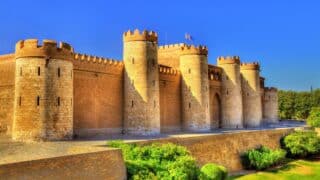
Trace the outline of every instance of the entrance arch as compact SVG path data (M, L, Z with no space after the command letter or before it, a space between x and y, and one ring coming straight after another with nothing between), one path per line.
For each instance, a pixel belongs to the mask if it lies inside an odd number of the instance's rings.
M210 111L211 129L221 128L222 126L221 109L221 102L220 97L217 93L212 96L210 100L211 102L210 101L211 106Z

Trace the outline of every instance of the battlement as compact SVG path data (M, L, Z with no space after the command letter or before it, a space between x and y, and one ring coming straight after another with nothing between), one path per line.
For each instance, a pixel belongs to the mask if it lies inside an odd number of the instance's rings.
M75 53L74 56L74 60L81 61L79 62L95 63L105 65L106 65L123 66L123 62L113 59L109 58L98 57L96 56L89 55L77 53Z
M172 44L168 45L158 46L158 50L161 51L165 51L176 50L180 50L182 46L183 47L188 46L184 43L179 43L177 44Z
M260 66L258 62L253 62L251 63L241 63L240 68L243 70L260 70Z
M123 33L123 40L124 42L135 41L146 41L157 42L158 40L158 36L156 32L152 31L143 30L141 33L138 29L137 29L132 32L131 30L126 31L128 32Z
M265 87L264 89L265 93L266 91L273 92L277 92L277 88L273 87Z
M180 71L176 69L171 67L160 65L159 66L159 73L173 75L177 75L179 72Z
M185 45L181 46L181 49L180 54L183 55L203 55L207 56L208 54L208 50L206 46L200 46L188 45Z
M227 56L225 57L221 56L217 58L217 63L220 64L240 64L240 57L238 56Z
M62 59L69 60L73 58L73 48L69 44L62 42L59 43L59 46L57 46L57 42L53 40L44 40L42 41L42 45L40 45L38 39L28 39L26 40L22 40L17 42L16 45L15 54L15 58L28 57L41 57L57 59Z

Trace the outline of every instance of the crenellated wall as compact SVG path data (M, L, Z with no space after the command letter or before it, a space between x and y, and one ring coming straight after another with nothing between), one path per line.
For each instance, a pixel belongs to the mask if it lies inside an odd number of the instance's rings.
M28 39L28 40L20 41L16 44L15 61L15 88L14 111L14 116L12 136L15 140L23 141L44 140L52 140L71 139L73 134L73 73L72 75L73 65L71 61L73 50L67 43L61 43L57 48L57 42L50 40L44 40L40 46L37 39Z
M158 49L158 60L159 64L171 67L178 69L180 68L180 55L181 47L183 47L187 45L183 43L179 43L181 44L174 44L159 46Z
M75 54L73 62L74 70L74 135L82 137L86 136L103 135L122 132L123 120L123 72L124 66L123 62L117 61L113 59L109 59L82 54Z
M17 42L15 53L0 56L0 133L12 134L13 138L19 140L57 140L100 135L129 133L130 134L146 135L182 131L206 131L219 128L238 128L261 125L261 115L266 123L277 122L278 117L277 106L277 92L275 88L264 88L264 78L260 77L258 64L242 64L240 69L240 60L239 56L227 57L218 57L217 66L208 64L207 54L209 50L204 46L196 46L181 44L158 46L158 35L154 32L134 30L123 33L123 61L76 53L69 44L62 42L58 45L54 40L43 40L41 45L36 38Z
M177 70L173 68L165 66L160 65L159 68L159 76L160 98L160 122L161 132L176 132L181 130L182 120L181 107L182 109L181 102L181 81L180 72Z
M222 70L222 74L221 79L222 87L221 91L222 91L221 101L222 109L222 127L227 128L243 128L243 109L242 92L241 85L240 62L240 58L237 56L229 57L220 57L216 60L218 65Z
M152 32L135 30L134 32L128 31L123 34L123 57L125 66L124 75L124 131L129 134L148 135L160 133L160 108L159 81L158 58L158 47L157 42L158 38L156 33Z
M206 47L200 46L196 47L194 46L182 46L180 53L180 67L182 82L182 102L183 124L183 129L187 131L206 131L210 130L210 124L209 101L209 95L208 72L208 62L207 57L208 51Z
M262 106L261 102L260 73L260 66L258 63L254 62L255 63L242 63L240 67L241 77L242 94L243 106L243 112L244 126L247 127L258 127L261 125L262 121Z

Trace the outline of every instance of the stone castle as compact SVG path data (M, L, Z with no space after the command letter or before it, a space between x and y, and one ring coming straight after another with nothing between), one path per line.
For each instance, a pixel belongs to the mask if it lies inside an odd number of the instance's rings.
M184 44L177 44L158 46L158 35L154 32L134 30L123 33L123 61L118 61L111 59L76 53L69 44L60 42L58 46L54 40L43 40L42 44L35 39L24 40L17 42L14 53L0 56L0 132L9 134L14 140L24 141L43 140L59 140L101 134L123 134L152 135L161 133L185 131L202 132L220 128L235 128L258 127L263 123L276 123L278 118L277 89L264 87L264 78L260 76L260 67L258 63L241 63L239 56L218 57L217 66L208 64L208 49L204 46L195 46Z

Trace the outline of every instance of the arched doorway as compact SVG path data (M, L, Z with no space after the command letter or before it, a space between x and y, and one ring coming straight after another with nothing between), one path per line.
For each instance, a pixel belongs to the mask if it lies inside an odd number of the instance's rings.
M210 112L211 118L210 116L211 122L211 127L212 129L221 128L222 124L221 113L221 103L219 95L216 93L211 99L211 107Z

